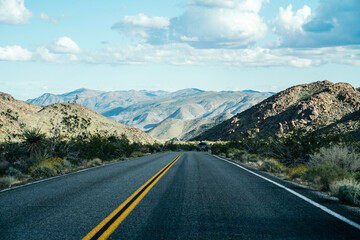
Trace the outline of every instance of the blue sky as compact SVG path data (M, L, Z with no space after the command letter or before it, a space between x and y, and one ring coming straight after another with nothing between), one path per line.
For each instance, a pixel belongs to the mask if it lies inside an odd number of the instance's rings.
M36 97L46 92L58 94L71 91L82 87L101 90L115 90L140 89L173 91L184 88L198 88L206 90L237 90L252 89L264 91L279 91L294 85L327 79L333 82L348 82L356 87L360 87L360 1L354 0L336 1L332 0L218 0L159 1L97 0L0 0L0 90L23 100Z

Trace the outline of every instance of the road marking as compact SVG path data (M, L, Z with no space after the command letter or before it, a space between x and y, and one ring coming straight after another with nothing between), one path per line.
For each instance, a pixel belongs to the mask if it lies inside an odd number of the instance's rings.
M360 225L357 223L337 213L318 203L294 191L278 183L267 178L248 169L242 166L223 158L213 155L214 156L221 160L225 161L238 167L248 172L265 180L287 191L300 198L316 207L317 207L329 214L350 225L360 230Z
M82 240L99 239L107 239L112 233L129 214L151 189L170 168L175 164L177 160L179 160L182 155L181 153L151 178L136 191L125 201L107 217L90 232Z

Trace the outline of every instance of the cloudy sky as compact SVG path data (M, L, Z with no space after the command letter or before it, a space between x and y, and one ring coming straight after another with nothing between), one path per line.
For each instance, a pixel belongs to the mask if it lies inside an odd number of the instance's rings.
M7 92L22 100L39 96L44 92L59 93L68 92L82 87L101 90L121 90L132 89L165 90L172 91L184 88L198 88L206 90L238 90L251 89L265 91L279 91L293 85L328 79L333 82L348 82L358 88L360 84L360 1L356 0L160 0L147 1L143 0L0 0L0 91Z

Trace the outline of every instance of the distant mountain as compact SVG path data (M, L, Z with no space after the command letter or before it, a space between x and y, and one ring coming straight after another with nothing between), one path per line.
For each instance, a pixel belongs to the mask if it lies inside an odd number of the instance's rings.
M165 96L156 100L141 102L134 104L125 108L121 107L103 113L103 115L127 125L139 127L141 129L149 130L158 124L169 118L184 120L190 120L198 118L212 118L223 114L228 113L233 115L237 113L245 110L262 100L271 95L268 93L258 93L234 92L204 92L197 91L199 92L190 91L191 95L186 91L178 91Z
M21 133L24 128L31 128L35 127L40 128L45 133L49 135L52 127L61 128L66 127L63 119L71 119L73 117L81 121L88 121L90 124L87 130L93 133L97 131L105 131L119 135L124 133L131 141L144 142L154 142L153 138L139 129L127 126L107 118L79 104L73 103L52 104L47 106L42 107L14 99L11 95L4 93L0 93L0 141L4 141L5 137ZM89 92L94 94L94 91Z
M270 93L266 93L249 91L225 91L221 92L209 91L205 91L194 88L190 88L174 92L158 91L137 91L133 90L127 91L122 91L104 92L85 89L80 89L66 94L58 95L45 94L38 98L28 100L28 102L33 103L40 106L60 102L73 102L78 95L77 102L86 106L93 110L98 112L107 117L124 124L146 130L149 130L166 120L172 118L182 120L191 120L199 118L215 118L226 113L233 115L250 107L271 95Z
M168 94L168 92L162 91L144 91L146 90L138 91L133 90L125 91L113 91L107 92L87 89L83 88L76 90L68 93L57 95L46 93L39 97L34 99L32 99L26 101L39 106L45 106L51 104L58 103L62 103L73 102L75 101L97 112L101 113L120 106L122 107L126 107L138 102L150 100L155 99L164 95Z
M308 131L318 130L328 126L335 130L343 129L348 125L355 130L359 124L356 120L360 106L360 92L349 84L345 83L334 84L328 81L323 81L291 87L264 100L246 111L242 112L199 135L194 139L211 140L235 140L245 135L250 136L266 137L276 134L283 135L289 133L294 128L306 129ZM349 124L351 120L354 124ZM340 124L344 124L342 128Z
M166 140L173 140L186 141L197 136L203 132L232 117L233 115L229 113L227 113L211 118L198 118L189 120L185 120L174 118L168 118L150 130L148 134L157 139L165 141Z

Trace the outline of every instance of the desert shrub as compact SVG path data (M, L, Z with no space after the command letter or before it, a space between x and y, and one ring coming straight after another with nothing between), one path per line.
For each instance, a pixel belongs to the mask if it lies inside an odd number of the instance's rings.
M52 177L56 175L56 171L52 166L40 165L38 166L32 167L30 171L30 175L35 179L42 178Z
M346 146L341 146L335 145L328 148L322 147L317 153L310 155L310 161L309 163L314 166L326 163L332 165L334 165L347 170L350 171L354 171L358 169L360 169L360 154L350 149Z
M247 161L250 162L257 162L261 160L261 157L256 154L252 154L248 155Z
M266 171L272 173L282 173L286 168L285 166L280 163L276 160L274 159L265 159L261 165L260 164L259 170Z
M229 148L226 152L226 156L229 158L234 158L235 154L239 153L240 151L241 153L241 150L234 148Z
M102 164L102 160L98 158L95 158L87 162L86 166L91 167L98 166Z
M142 157L146 155L140 152L136 152L138 151L134 152L133 152L130 157L136 157L134 158L138 157Z
M62 173L63 169L63 159L61 158L50 158L52 159L45 160L34 166L30 167L29 171L31 176L34 178L42 178L51 177L56 175Z
M358 182L360 182L360 172L353 172L352 175L353 178Z
M66 169L70 169L72 166L71 162L66 159L63 159L63 167Z
M357 206L360 206L360 188L353 186L342 186L339 188L338 197L342 202Z
M7 188L11 186L16 180L13 176L2 176L4 177L0 177L0 188Z
M4 174L9 166L9 162L5 160L4 160L0 162L0 174Z
M6 171L6 175L11 176L13 176L19 178L23 175L21 171L15 168L11 167L9 167Z
M330 184L330 191L332 195L337 196L338 196L339 191L340 187L345 186L352 186L360 189L360 183L356 181L357 180L350 178L346 178L348 179L344 179L336 181Z
M321 190L325 190L325 191L329 190L330 184L335 181L338 180L345 178L348 178L350 175L346 170L341 168L337 166L333 166L328 164L323 164L311 167L305 172L303 177L305 181L309 181L319 186Z
M305 165L300 165L293 167L289 169L287 175L294 179L297 178L301 178L308 169L309 167Z
M245 162L246 161L248 157L248 153L246 151L242 150L238 150L235 154L234 152L234 159L241 162Z

